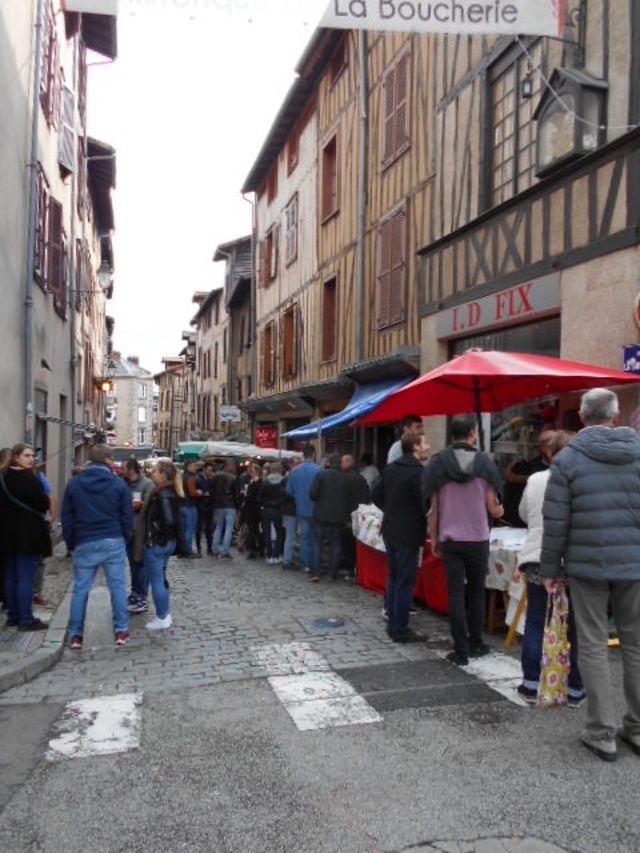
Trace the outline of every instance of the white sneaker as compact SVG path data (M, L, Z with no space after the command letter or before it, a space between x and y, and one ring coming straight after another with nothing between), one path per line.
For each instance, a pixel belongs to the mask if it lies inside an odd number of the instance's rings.
M146 629L152 631L162 630L170 628L172 624L171 614L170 613L163 618L156 617L145 625Z

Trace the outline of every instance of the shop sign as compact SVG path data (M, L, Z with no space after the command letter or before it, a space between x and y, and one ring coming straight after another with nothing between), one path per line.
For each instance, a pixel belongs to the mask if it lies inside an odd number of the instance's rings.
M623 371L636 374L640 374L640 345L625 345L623 348Z
M258 427L255 431L255 445L260 448L277 449L278 445L277 427Z
M220 421L224 423L236 423L241 421L241 414L240 410L237 406L229 405L220 405Z
M445 339L470 336L482 332L532 321L539 318L559 313L560 307L560 273L553 273L538 279L528 281L479 299L464 303L437 313L437 339Z

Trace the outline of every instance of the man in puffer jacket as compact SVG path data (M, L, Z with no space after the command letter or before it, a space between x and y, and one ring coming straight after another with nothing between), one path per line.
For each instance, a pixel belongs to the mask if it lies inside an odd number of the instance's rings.
M553 460L543 508L544 527L540 570L548 592L561 583L562 565L568 578L578 634L579 664L587 694L586 728L581 737L582 743L604 761L613 761L617 758L616 735L616 715L608 661L608 605L611 605L621 645L627 710L618 736L640 756L640 437L630 428L618 427L619 405L617 395L605 388L596 388L583 395L579 415L585 428Z
M313 556L309 581L318 582L321 572L325 534L330 544L330 559L327 579L336 580L342 555L342 529L351 513L351 490L350 481L340 469L341 459L340 454L334 453L328 457L328 467L320 472L313 481L309 490L309 498L315 502L312 537Z

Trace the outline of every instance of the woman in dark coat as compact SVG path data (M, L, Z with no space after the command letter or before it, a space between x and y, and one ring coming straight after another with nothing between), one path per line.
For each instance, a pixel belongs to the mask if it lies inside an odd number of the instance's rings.
M51 538L45 515L49 507L49 501L35 472L34 464L35 458L33 449L27 444L18 444L12 448L11 459L8 468L0 474L0 551L5 562L5 598L7 610L7 626L17 626L19 631L31 631L47 629L47 624L34 617L32 607L36 569L40 558L51 555Z

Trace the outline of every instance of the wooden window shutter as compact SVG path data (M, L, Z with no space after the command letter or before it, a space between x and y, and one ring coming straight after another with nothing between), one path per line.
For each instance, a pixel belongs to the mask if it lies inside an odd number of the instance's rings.
M279 226L274 226L271 232L271 247L269 269L269 278L272 279L276 278L278 269L278 254L279 232Z
M50 223L48 245L48 259L49 263L48 272L49 289L53 296L54 306L58 312L61 298L62 283L63 249L62 206L57 200L50 198Z
M322 321L322 360L325 361L335 358L336 352L337 286L335 277L324 283L323 292Z
M36 227L34 245L34 278L43 289L47 290L47 249L49 214L49 190L47 181L40 164L38 170L38 180L36 204Z
M321 219L326 219L338 210L338 171L337 140L334 136L324 147L322 154Z
M381 224L379 231L379 255L378 278L378 327L380 328L388 326L390 322L390 304L391 272L391 249L390 240L392 228L392 220L388 219Z
M62 176L65 177L73 172L75 167L74 158L74 117L75 97L73 91L66 86L62 86L62 91L61 104L60 131L58 141L58 161Z
M297 258L298 215L297 206L297 195L287 207L285 213L285 262L288 264Z
M259 268L258 283L258 287L265 287L268 281L267 272L267 242L265 240L259 242L258 247L258 270Z
M406 210L402 209L391 218L391 265L389 307L389 323L396 323L404 320L405 314L406 270Z
M296 332L297 320L297 306L294 306L286 312L284 316L283 341L284 373L284 378L291 378L295 376L297 371L297 361L296 344L297 336Z
M407 53L397 61L395 76L395 103L394 156L398 155L408 147L409 141L409 88L410 54Z
M396 70L395 67L387 72L384 78L383 89L384 108L382 112L383 118L382 140L383 142L382 161L384 165L388 164L393 159L394 153L395 108L395 88Z
M75 279L74 283L75 297L75 309L80 311L81 305L81 294L80 294L82 278L82 263L83 251L82 242L80 238L76 239L75 252Z

